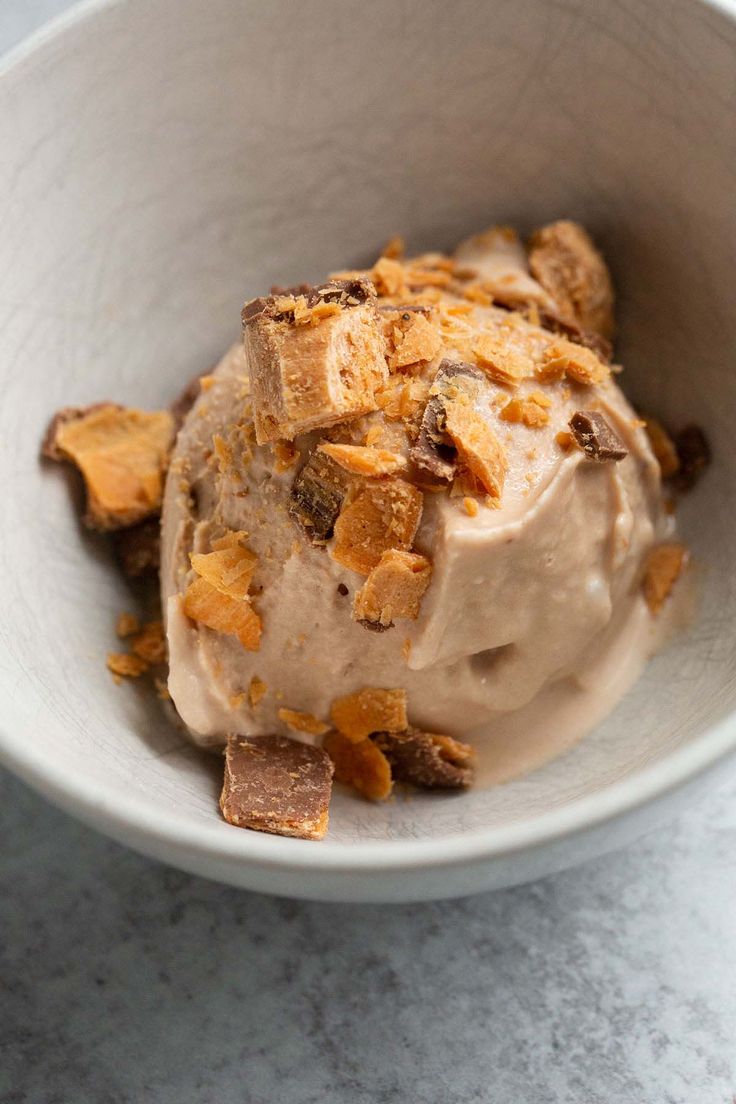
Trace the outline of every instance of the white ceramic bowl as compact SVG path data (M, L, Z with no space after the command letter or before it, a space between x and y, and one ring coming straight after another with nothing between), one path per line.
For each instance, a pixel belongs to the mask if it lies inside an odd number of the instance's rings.
M6 518L0 539L0 751L11 768L70 812L143 852L212 878L276 893L328 899L403 900L457 895L529 879L617 846L672 811L716 772L736 746L736 588L733 574L736 386L732 276L736 242L735 24L733 8L696 2L560 5L534 0L405 0L323 0L123 0L82 6L11 55L0 73L0 379L0 444ZM188 748L137 686L115 686L103 667L117 612L130 602L102 544L77 527L66 473L39 465L38 444L47 419L58 406L109 398L156 408L236 336L241 300L274 282L290 282L371 258L377 244L401 230L413 247L444 245L494 220L529 225L572 215L591 227L610 259L620 293L621 347L632 397L675 422L694 420L708 427L717 463L682 509L682 526L702 569L697 625L652 662L644 678L603 726L573 751L524 780L498 789L377 806L337 797L328 840L317 844L235 830L218 819L216 768Z

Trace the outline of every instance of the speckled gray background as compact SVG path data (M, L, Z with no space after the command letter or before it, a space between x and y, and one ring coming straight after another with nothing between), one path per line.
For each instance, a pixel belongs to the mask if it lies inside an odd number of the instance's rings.
M736 1088L736 783L708 798L680 821L624 852L538 884L458 902L396 907L307 905L236 892L159 866L107 841L53 810L8 775L0 774L0 1102L19 1104L441 1104L734 1104ZM66 0L0 0L0 49L10 46L45 18L68 6Z

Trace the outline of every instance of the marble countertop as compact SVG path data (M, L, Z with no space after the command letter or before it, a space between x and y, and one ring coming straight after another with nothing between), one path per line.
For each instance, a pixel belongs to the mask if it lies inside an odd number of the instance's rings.
M736 1086L736 782L709 796L687 815L626 851L532 885L455 902L393 907L301 904L240 892L163 867L111 843L51 808L8 774L0 776L0 1102L18 1104L425 1104L735 1104ZM4 0L0 6L0 49L7 48L48 17L68 6L68 0Z

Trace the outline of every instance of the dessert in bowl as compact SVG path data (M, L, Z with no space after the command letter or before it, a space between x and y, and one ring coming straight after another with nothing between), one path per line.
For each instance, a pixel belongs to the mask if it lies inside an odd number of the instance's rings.
M12 622L7 656L15 691L6 701L4 751L18 770L75 811L137 846L181 864L237 883L311 895L395 898L461 892L527 877L616 843L651 818L677 785L703 775L730 747L728 513L715 505L728 500L729 324L726 309L719 311L716 272L725 270L730 211L720 200L728 149L714 153L699 185L708 191L708 220L688 224L700 234L697 257L675 233L678 195L655 196L650 177L687 163L679 134L663 127L656 158L625 162L621 135L638 115L626 98L610 103L603 80L593 88L607 112L609 144L595 155L608 202L623 183L640 201L605 216L598 184L580 172L565 191L571 168L590 165L590 152L570 134L552 136L535 122L507 150L503 173L494 172L482 149L500 146L504 110L488 112L482 144L459 123L465 112L460 69L425 91L408 128L410 64L378 48L384 64L401 76L402 97L369 80L352 99L349 118L326 100L284 116L277 90L232 48L237 22L234 5L221 4L206 36L200 34L204 12L192 3L181 23L166 19L166 4L144 18L127 5L109 7L70 28L3 76L11 104L14 81L36 81L42 64L45 93L24 103L23 133L37 133L56 87L58 112L72 101L83 109L88 156L70 155L71 132L56 113L52 141L14 199L18 223L7 246L16 258L4 332L9 402L27 413L22 431L9 416L4 448L14 487L6 555L17 567L8 582ZM675 428L690 422L706 426L717 462L677 515L682 537L703 569L696 622L660 653L610 717L571 751L508 785L487 786L480 751L476 786L459 794L429 793L376 805L339 792L326 838L319 844L235 830L217 812L218 779L136 687L108 685L99 658L111 649L115 619L131 598L111 571L104 548L78 532L60 469L35 467L36 444L53 410L101 399L150 410L163 409L183 379L202 372L232 340L241 303L279 282L318 281L341 267L365 271L375 242L402 228L414 253L453 243L494 218L541 221L572 213L590 228L611 260L621 298L619 358L626 364L626 390L639 410L654 411ZM285 196L285 134L317 135L328 120L334 148L347 150L354 134L390 135L401 120L402 137L377 182L348 159L326 165L315 144L299 146L304 173ZM435 564L416 619L395 618L385 633L372 633L359 620L381 620L385 606L367 603L372 617L353 619L354 602L371 574L354 573L329 597L345 631L388 651L412 636L437 604L431 588L445 581L444 561ZM472 57L489 90L497 85L502 37L482 33L505 17L491 9L454 22L459 57ZM115 66L129 34L135 37L136 73L120 70L114 94L85 108L84 75L62 45L67 37L81 52L101 43L100 65ZM433 560L421 534L441 498L464 526L475 520L463 502L476 497L481 524L498 511L478 495L423 492L423 515L408 547L383 550ZM319 47L338 84L363 49L341 15ZM181 126L159 126L160 147L152 158L143 119L121 109L156 72L168 94L144 96L150 126L173 111ZM612 425L628 456L601 464L582 455L575 469L620 472L640 456L652 465L641 428ZM281 50L298 49L297 30L262 12L241 41L254 58L278 31ZM177 77L195 42L217 55L218 78L210 94ZM421 698L407 690L407 722L415 729L447 735L440 693L426 716ZM439 149L437 132L425 119L457 111L454 165L447 136L431 172L421 153ZM524 155L531 147L565 151L565 173L555 160L541 179ZM430 72L442 35L441 22L416 27ZM262 706L311 714L326 725L333 711L288 698ZM495 433L547 437L547 431L499 417ZM338 563L295 531L308 557ZM388 8L372 48L393 39ZM519 41L537 31L515 22L504 29ZM251 603L268 633L262 595L251 593ZM510 641L490 641L464 654L491 653ZM504 493L529 473L513 464ZM235 108L246 99L255 109L247 126ZM483 724L471 711L456 739ZM652 511L657 542L670 540ZM60 177L65 187L51 194L44 182ZM207 738L206 726L190 716L190 728ZM378 447L335 438L333 446ZM49 559L38 579L39 548ZM587 49L603 49L591 29ZM266 139L273 158L257 154ZM221 97L223 78L234 95Z

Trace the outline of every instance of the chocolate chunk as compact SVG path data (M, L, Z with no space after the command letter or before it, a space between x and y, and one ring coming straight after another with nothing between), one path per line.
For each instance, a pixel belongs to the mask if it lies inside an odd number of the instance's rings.
M348 595L349 591L348 587L343 583L339 583L337 587L337 592L342 596Z
M252 738L231 735L226 746L224 783L219 805L225 820L234 825L280 835L320 840L327 832L329 799L331 795L333 768L330 758L323 749L275 735Z
M160 564L160 524L158 518L153 518L129 528L116 532L113 536L113 544L116 556L124 574L131 578L137 578L149 572L158 572Z
M264 317L277 321L293 321L293 308L286 307L277 301L286 298L305 298L308 309L320 303L338 303L344 307L357 306L375 298L375 290L371 282L363 277L347 280L337 280L314 286L304 284L279 291L268 297L260 297L247 302L243 308L241 317L244 326Z
M394 622L392 621L387 624L385 624L379 621L373 621L366 619L358 619L356 623L361 625L369 631L377 633L382 633L394 627Z
M394 779L427 788L466 788L472 783L472 770L470 763L473 753L469 745L461 743L450 737L410 729L404 732L392 733L381 732L371 737L389 761Z
M420 470L441 481L450 481L455 475L457 452L445 430L445 405L441 393L430 396L424 411L418 436L410 452L410 459ZM482 371L469 364L442 359L433 382L433 388L441 388L453 378L464 377L485 383L486 379Z
M597 412L589 411L577 411L570 420L569 425L576 442L588 458L598 462L616 462L625 458L629 453L621 440L603 416Z
M315 450L297 475L292 486L289 512L291 517L302 526L313 541L327 541L332 535L334 525L342 507L349 480L347 474L321 450Z
M679 461L679 470L675 473L673 482L680 491L686 492L692 489L709 465L711 461L711 450L703 431L697 425L689 425L674 436L674 443Z

